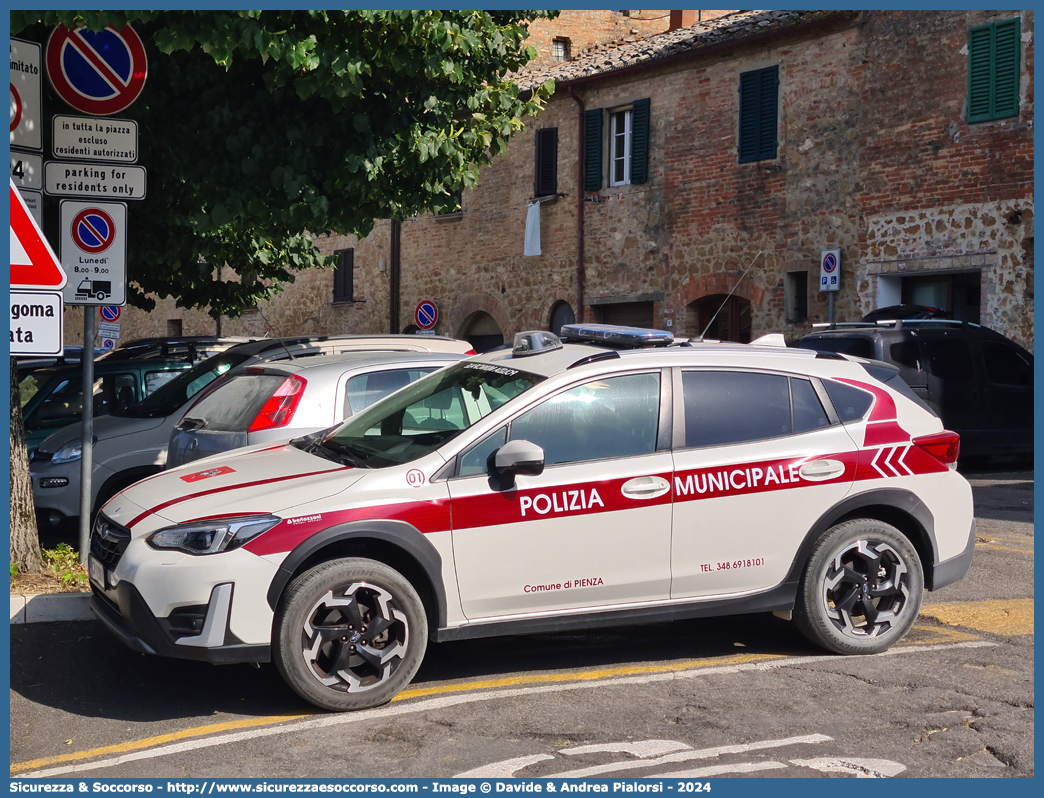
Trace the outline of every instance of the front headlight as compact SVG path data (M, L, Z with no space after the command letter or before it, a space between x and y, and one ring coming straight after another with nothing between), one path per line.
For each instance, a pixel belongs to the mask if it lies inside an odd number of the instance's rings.
M56 464L68 463L80 460L82 455L81 440L76 440L68 443L60 447L54 454L51 459L51 463Z
M173 549L196 555L211 554L236 549L279 523L281 519L269 515L217 519L189 523L161 529L148 537L146 541L153 549L168 550Z

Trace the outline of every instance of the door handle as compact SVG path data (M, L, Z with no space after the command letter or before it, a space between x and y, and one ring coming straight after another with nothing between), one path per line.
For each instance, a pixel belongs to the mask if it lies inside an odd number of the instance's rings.
M810 481L824 481L836 478L844 473L845 469L845 465L840 461L825 459L819 459L807 463L800 467L799 473L803 479Z
M622 494L627 498L636 500L656 498L665 494L670 490L670 482L662 477L652 476L635 477L625 482L621 489Z

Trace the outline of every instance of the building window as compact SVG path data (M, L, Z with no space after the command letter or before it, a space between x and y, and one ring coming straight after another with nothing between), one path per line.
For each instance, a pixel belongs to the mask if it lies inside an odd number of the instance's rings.
M778 94L778 65L740 74L739 156L739 162L744 163L777 158Z
M535 162L534 197L540 197L555 195L557 191L557 128L545 128L536 131L535 142Z
M1000 119L1019 115L1020 49L1020 22L1019 17L1005 21L976 27L969 29L968 60L968 110L967 119L969 123Z
M354 302L353 292L354 272L354 249L347 249L334 252L339 261L334 273L334 302Z
M785 291L786 321L791 322L803 322L808 320L808 275L807 271L785 273L785 280L784 287Z
M610 177L609 184L612 186L630 184L632 121L632 111L628 109L610 114Z
M552 57L555 62L565 62L570 60L570 43L569 39L563 38L557 38L552 40Z
M612 186L646 183L648 176L648 165L650 110L650 99L635 100L630 108L614 109L608 113L609 178L608 184ZM603 145L605 109L591 109L585 113L584 146L584 191L597 191L603 186Z

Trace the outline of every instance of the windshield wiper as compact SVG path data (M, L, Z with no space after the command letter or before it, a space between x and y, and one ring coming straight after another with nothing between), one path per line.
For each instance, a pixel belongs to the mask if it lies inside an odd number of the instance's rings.
M351 451L347 446L331 441L323 441L316 443L315 448L320 449L334 455L340 462L362 468L370 468L363 459Z

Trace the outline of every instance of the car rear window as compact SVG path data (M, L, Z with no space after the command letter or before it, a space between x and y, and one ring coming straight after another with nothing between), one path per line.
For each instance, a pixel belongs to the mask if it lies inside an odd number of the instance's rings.
M842 337L836 336L828 337L806 337L800 341L799 348L811 349L824 352L833 352L871 359L875 358L874 347L872 339L860 336Z
M224 383L217 386L186 414L186 418L200 419L206 422L204 429L218 431L242 432L247 431L265 403L286 379L286 375L274 374L236 374L229 377Z
M840 420L845 423L861 420L866 414L873 402L873 395L866 391L831 380L824 380L823 384Z

